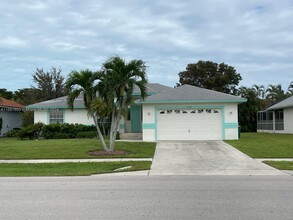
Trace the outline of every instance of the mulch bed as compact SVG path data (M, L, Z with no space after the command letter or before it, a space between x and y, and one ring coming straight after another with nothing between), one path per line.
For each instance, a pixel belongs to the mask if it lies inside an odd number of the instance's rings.
M125 155L130 153L128 151L118 150L110 151L98 150L94 150L96 151L91 151L90 150L89 155L94 156L103 156L118 155Z

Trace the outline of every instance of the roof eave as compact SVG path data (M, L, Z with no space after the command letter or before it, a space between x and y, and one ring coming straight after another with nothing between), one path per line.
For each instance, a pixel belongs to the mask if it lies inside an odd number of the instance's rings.
M148 100L144 101L138 100L134 103L140 104L138 103L145 104L157 104L174 103L243 103L247 101L247 99L236 99L234 100Z

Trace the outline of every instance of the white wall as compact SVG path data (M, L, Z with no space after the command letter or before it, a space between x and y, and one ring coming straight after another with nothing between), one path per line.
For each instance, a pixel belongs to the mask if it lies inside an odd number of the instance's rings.
M73 124L77 123L79 124L90 125L94 124L94 122L92 118L88 117L87 112L86 110L82 109L75 109L72 111L68 109L65 109L63 115L64 123L69 123L69 124L73 123ZM41 122L45 124L49 124L49 111L47 110L35 110L34 113L34 123L36 123Z
M233 139L238 139L238 107L237 103L198 103L194 104L190 103L183 103L179 104L166 104L156 105L159 106L181 106L184 108L191 107L217 107L222 108L224 109L223 128L224 135L226 140ZM155 105L151 104L144 104L143 107L143 141L156 141L156 110Z
M48 110L34 110L34 123L36 123L40 122L46 124L50 123L48 121L49 116L48 118Z
M75 124L75 123L87 125L93 125L94 123L93 119L90 117L88 117L87 111L83 109L74 109L73 111L66 109L64 113L64 123L71 123Z
M293 133L293 107L291 108L285 108L284 111L284 133Z

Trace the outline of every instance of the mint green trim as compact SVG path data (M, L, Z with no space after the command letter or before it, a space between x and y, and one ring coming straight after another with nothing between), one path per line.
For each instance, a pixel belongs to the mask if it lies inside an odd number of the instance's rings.
M238 122L234 122L236 123L224 123L224 128L227 129L231 129L238 128Z
M71 109L67 106L26 106L25 108L26 110L35 109L41 110L50 109ZM75 106L74 109L87 109L83 106Z
M125 129L125 124L123 123L119 125L120 130L121 129Z
M169 105L171 106L156 106L156 109L159 110L166 110L171 108L174 109L199 109L203 108L218 109L222 108L224 106L214 106L212 105L213 106L206 105L200 106L196 105L198 106L192 106L188 105L184 106L180 105L181 106L175 105L176 106Z
M154 123L143 123L142 128L145 129L155 129L156 128L156 124Z
M222 139L225 140L226 139L225 128L225 106L222 106L221 110L222 116Z
M158 137L157 132L158 134L157 129L157 110L158 110L156 106L154 108L155 122L155 141L157 142L158 138L157 135Z
M242 98L242 99L224 100L164 100L154 101L148 100L143 101L139 100L135 102L137 103L148 104L160 104L171 103L169 104L176 103L242 103L247 101L247 99Z

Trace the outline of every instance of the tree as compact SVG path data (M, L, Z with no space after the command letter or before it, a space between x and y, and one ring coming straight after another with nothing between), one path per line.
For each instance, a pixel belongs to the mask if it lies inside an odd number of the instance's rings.
M11 91L6 90L8 89L2 88L0 90L0 96L9 100L13 99L13 92Z
M85 70L81 70L80 72L76 71L73 71L70 73L65 85L66 89L68 92L67 103L68 101L68 105L73 111L74 105L74 100L80 95L84 96L83 97L84 103L87 110L89 116L93 118L98 134L100 140L102 144L104 150L107 151L109 150L106 144L98 123L99 114L98 116L96 110L95 112L92 106L93 102L96 98L97 97L98 85L97 81L101 79L101 75L103 75L99 72L93 72L87 69Z
M293 95L293 81L292 81L289 86L287 92L287 94L292 95Z
M144 100L147 94L146 90L147 90L146 86L147 82L146 75L146 67L145 63L141 60L132 60L128 63L119 56L113 56L108 59L103 65L102 71L103 75L102 79L100 83L100 95L105 101L112 110L111 117L110 142L109 150L113 151L115 147L115 142L119 123L122 113L133 100L133 95L134 87L137 86L141 93L141 98Z
M93 119L97 129L98 135L102 143L104 151L113 151L115 148L115 142L120 118L121 118L123 111L133 100L132 94L136 85L141 90L141 98L143 99L147 96L146 87L147 82L146 75L146 68L145 63L141 60L132 60L128 63L118 56L112 56L103 65L101 72L92 72L89 70L84 70L79 72L75 71L71 72L66 82L66 88L68 91L68 105L73 109L74 100L81 94L83 95L85 106L89 114ZM110 133L110 142L108 147L105 142L101 131L98 124L98 119L109 116L110 111L111 124Z
M58 69L54 67L52 67L49 72L45 72L43 69L39 69L37 68L35 73L33 76L33 81L37 84L37 88L41 91L41 97L42 101L60 97L65 95L65 89L64 78L61 74L62 69Z
M258 98L263 99L265 98L265 95L266 91L264 86L262 85L253 85L252 88L256 93L258 97Z
M237 87L239 83L242 79L241 75L236 71L234 67L226 65L225 63L218 64L211 61L203 61L201 60L196 63L187 65L186 70L179 73L179 82L178 86L186 84L193 85L195 86L213 90L230 94L237 94Z
M239 90L239 94L242 97L247 99L247 102L243 103L240 104L238 108L239 108L239 123L241 126L241 131L248 132L255 132L257 129L257 112L263 109L264 105L264 100L260 99L258 96L258 92L256 91L254 85L252 88L244 87L240 87Z
M288 97L285 93L280 84L276 85L273 85L271 84L267 87L266 92L266 98L270 106L278 102L283 100Z

